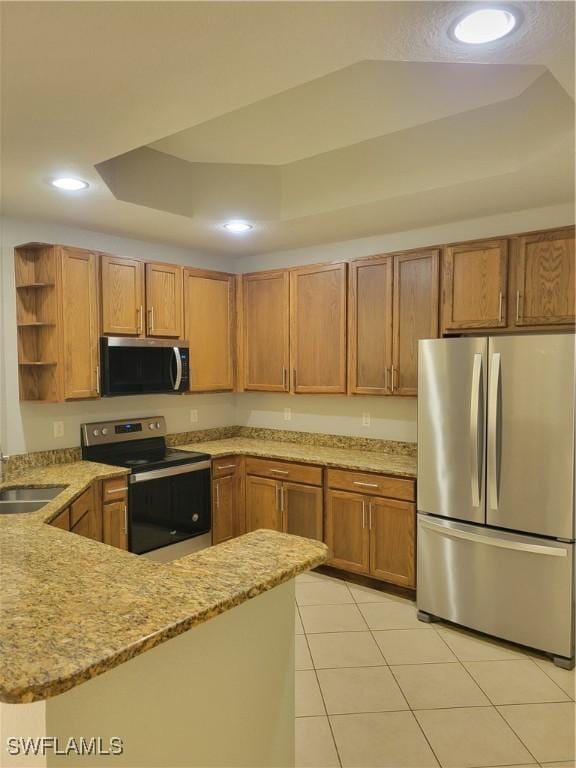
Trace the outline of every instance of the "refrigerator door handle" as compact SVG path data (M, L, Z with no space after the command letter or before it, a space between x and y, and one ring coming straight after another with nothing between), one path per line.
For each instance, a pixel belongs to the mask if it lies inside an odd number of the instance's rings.
M470 416L470 451L472 506L478 508L480 505L480 499L481 491L480 487L481 479L481 468L483 448L479 444L482 432L480 422L481 404L482 390L481 392L482 372L482 354L475 352L473 365L471 391Z
M490 368L488 423L487 479L488 491L488 501L490 509L497 510L499 501L500 457L499 435L501 414L500 388L501 357L500 353L493 353Z
M423 527L447 537L467 540L473 542L495 547L556 557L568 557L568 549L560 547L552 547L541 545L524 543L460 530L451 528L441 524L436 524L428 520L420 519L420 525Z

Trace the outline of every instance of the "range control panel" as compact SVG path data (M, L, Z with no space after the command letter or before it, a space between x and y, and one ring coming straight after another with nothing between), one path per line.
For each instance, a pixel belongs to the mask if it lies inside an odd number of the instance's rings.
M101 422L86 423L81 425L81 437L82 445L89 446L121 442L131 440L148 439L152 437L164 437L166 433L166 424L163 416Z

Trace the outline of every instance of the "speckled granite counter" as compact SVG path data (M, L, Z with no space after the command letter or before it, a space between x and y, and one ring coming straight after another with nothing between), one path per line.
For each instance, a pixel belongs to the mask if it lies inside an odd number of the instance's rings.
M74 687L185 631L325 561L327 550L322 543L270 531L258 531L170 563L157 563L45 524L95 480L125 474L124 470L85 461L26 470L0 488L22 485L67 485L66 489L42 509L34 513L0 516L0 653L3 663L0 672L0 701L20 703L46 699Z
M260 457L303 462L323 466L382 473L397 476L416 478L417 460L415 456L396 453L389 453L340 447L334 447L241 437L233 437L216 440L197 442L177 446L179 450L185 450L205 452L213 456L236 455L248 455Z

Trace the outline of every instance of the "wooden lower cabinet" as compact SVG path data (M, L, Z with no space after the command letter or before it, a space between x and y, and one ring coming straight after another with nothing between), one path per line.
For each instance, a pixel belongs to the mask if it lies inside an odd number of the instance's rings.
M370 550L370 533L366 523L366 497L360 494L336 490L328 490L326 495L325 540L330 552L330 559L329 564L348 571L368 575L370 570L369 556Z
M128 532L127 509L127 502L123 501L117 501L102 505L102 542L112 546L126 550L128 549Z
M329 489L326 494L326 542L330 551L329 564L347 571L366 575L409 588L415 588L415 507L413 503L393 499L374 497L352 492Z
M242 465L242 459L228 458L213 460L212 468L212 544L218 544L243 534L246 528L244 509Z
M375 577L396 584L410 588L415 588L415 527L416 523L414 503L384 498L372 498L369 503L370 545L370 574Z
M98 541L102 541L102 521L100 513L100 506L96 499L94 484L77 498L70 506L70 531L78 534Z
M246 475L246 525L248 532L263 528L282 531L282 516L280 508L280 501L281 483L272 479Z
M321 487L309 486L303 484L283 482L281 490L281 500L283 531L287 533L314 539L322 540L322 527L323 495Z

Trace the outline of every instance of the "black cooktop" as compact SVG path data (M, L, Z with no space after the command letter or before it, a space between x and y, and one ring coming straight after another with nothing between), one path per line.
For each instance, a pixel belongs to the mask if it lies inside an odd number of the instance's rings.
M111 444L97 445L82 448L82 457L87 460L128 468L134 473L148 471L207 460L211 458L209 454L166 448L164 438L151 438L146 440L137 440Z

